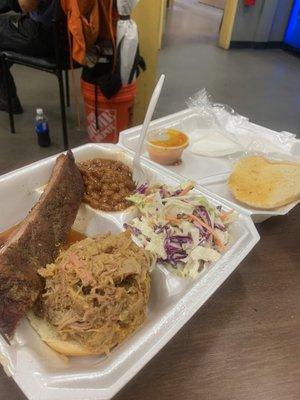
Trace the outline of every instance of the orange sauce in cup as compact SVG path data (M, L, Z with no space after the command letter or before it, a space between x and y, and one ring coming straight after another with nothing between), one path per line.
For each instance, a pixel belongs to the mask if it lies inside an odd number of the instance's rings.
M165 138L151 138L148 142L156 146L163 147L169 147L167 148L174 147L179 147L184 145L187 141L187 136L183 133L177 130L173 129L167 129L164 133Z
M187 135L177 130L170 128L166 129L150 132L149 137L147 143L147 149L150 157L153 161L158 163L162 165L179 165L181 161L181 157L184 150L189 144L189 139Z

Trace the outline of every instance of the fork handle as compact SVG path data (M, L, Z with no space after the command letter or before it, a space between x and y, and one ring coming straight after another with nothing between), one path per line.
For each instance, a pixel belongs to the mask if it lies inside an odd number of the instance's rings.
M139 138L138 147L136 154L134 158L134 162L137 162L139 159L142 151L143 145L145 138L147 132L157 103L159 98L162 87L164 83L165 78L165 74L162 74L154 90L150 101L148 107L144 121L141 129L141 133Z

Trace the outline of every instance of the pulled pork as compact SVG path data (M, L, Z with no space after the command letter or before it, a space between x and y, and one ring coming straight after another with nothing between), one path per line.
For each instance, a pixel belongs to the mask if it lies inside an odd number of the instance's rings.
M38 271L41 276L45 278L46 284L41 303L44 317L56 330L63 340L75 340L92 353L108 352L142 324L146 317L146 311L150 288L150 277L149 273L152 261L150 254L133 243L128 231L117 235L108 234L86 239L72 245L68 250L61 252L55 263L48 265Z

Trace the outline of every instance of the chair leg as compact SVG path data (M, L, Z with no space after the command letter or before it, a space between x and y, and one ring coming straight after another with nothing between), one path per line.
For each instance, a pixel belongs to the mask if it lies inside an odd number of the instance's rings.
M5 82L5 87L7 99L8 107L9 119L10 123L10 127L11 133L15 133L14 117L12 105L10 89L9 80L8 73L9 75L9 67L7 62L3 57L2 61L4 78Z
M63 76L62 71L58 71L57 76L59 84L60 98L61 117L62 121L63 139L64 146L64 150L67 150L69 147L68 139L67 124L66 115L65 102L64 87Z
M69 80L69 76L67 68L65 71L65 87L66 99L66 103L67 107L70 107L70 93Z

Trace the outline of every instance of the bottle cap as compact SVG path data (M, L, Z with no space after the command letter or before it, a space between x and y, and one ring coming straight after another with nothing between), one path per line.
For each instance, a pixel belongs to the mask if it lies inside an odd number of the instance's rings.
M43 115L43 109L41 108L37 108L36 111L37 115Z

